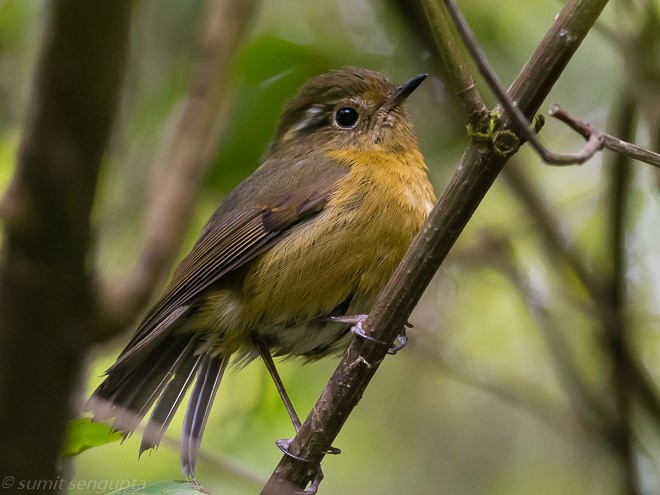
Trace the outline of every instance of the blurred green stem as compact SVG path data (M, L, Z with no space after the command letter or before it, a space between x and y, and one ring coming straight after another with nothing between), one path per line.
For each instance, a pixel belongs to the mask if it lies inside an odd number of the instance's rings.
M629 157L621 153L613 153L608 163L610 212L609 218L610 274L601 307L605 344L611 358L611 388L616 409L616 415L610 429L611 441L621 460L624 493L631 494L641 493L638 485L632 422L632 398L635 391L634 378L637 374L628 342L630 332L625 315L626 307L626 244L625 240L632 171ZM633 140L634 134L636 109L633 99L625 94L618 99L611 113L611 126L616 135L627 141Z

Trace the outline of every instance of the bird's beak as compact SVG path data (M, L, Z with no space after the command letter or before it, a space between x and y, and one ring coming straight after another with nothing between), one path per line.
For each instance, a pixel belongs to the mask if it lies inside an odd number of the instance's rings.
M389 98L383 106L387 108L392 108L404 102L409 95L421 84L428 75L429 74L420 74L396 87L394 94Z

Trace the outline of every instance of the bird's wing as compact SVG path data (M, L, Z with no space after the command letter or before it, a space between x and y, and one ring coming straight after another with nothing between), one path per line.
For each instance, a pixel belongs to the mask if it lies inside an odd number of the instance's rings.
M317 177L315 181L294 179L285 192L281 192L267 200L251 199L249 203L238 208L222 208L211 220L188 256L183 260L162 297L145 317L135 334L108 373L118 368L129 369L133 367L127 362L139 358L142 350L149 349L160 342L168 333L169 328L185 315L199 294L227 274L250 261L277 243L290 232L292 227L316 215L323 210L330 197L337 189L339 179L347 172L340 167L334 167L323 177Z

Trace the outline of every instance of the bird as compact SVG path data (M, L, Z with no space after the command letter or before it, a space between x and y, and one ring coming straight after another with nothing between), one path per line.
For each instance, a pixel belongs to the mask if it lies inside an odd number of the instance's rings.
M151 308L86 404L95 421L112 421L112 429L131 435L151 410L140 445L140 453L157 448L188 390L192 387L181 431L180 458L183 475L196 481L195 468L201 440L218 387L228 366L239 368L261 356L277 386L296 428L300 423L274 367L273 357L299 357L308 362L343 352L352 340L351 325L367 314L434 206L435 194L404 102L426 77L424 73L397 86L379 71L347 66L309 79L283 108L273 140L261 165L231 192L212 215L188 255L180 263L161 296Z

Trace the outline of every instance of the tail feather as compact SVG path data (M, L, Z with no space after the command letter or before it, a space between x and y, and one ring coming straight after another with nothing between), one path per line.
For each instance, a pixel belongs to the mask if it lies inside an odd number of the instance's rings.
M189 386L203 356L199 355L195 356L191 353L178 369L173 379L164 388L147 424L140 446L140 455L147 450L158 447Z
M159 341L152 341L153 347L144 350L139 357L135 355L124 363L116 364L108 370L106 378L92 395L85 408L93 412L95 421L113 421L113 429L124 432L126 438L136 429L149 410L154 406L141 441L140 456L144 451L158 446L191 384L195 381L186 411L181 436L180 451L181 465L184 475L196 480L194 471L202 437L217 390L228 363L229 357L214 356L209 353L196 353L203 336L199 334L171 332Z
M103 383L111 390L115 390L121 386L122 382L129 378L133 374L137 368L142 367L144 360L154 355L155 349L161 346L166 340L172 340L173 330L178 327L181 319L185 316L189 309L189 306L185 305L174 310L149 332L138 332L119 355L116 361L106 372L107 378Z
M228 359L221 356L212 356L206 353L202 358L197 373L197 379L189 401L185 417L181 436L180 453L181 466L185 476L196 480L194 472L202 435L208 419L210 409L228 361Z
M193 352L196 341L185 336L170 340L168 339L160 346L130 375L131 379L126 381L109 399L113 404L121 406L113 424L115 430L127 432L127 436L135 430L164 388L181 365L186 356ZM121 413L128 410L129 414Z
M181 334L169 336L152 349L150 353L142 358L141 363L128 372L121 367L111 368L105 380L94 392L86 405L86 409L92 411L95 421L108 421L114 419L112 429L126 433L124 438L128 437L137 427L151 407L170 383L174 381L180 384L179 375L190 375L190 362L195 362L194 353L200 339L194 336ZM181 390L179 394L184 395L185 390ZM117 373L121 378L117 379Z

